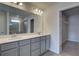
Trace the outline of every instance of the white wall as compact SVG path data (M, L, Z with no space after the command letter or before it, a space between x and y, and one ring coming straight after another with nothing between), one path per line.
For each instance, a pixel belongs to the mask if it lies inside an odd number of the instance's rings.
M71 17L70 15L68 19L69 21L69 36L68 40L71 41L79 42L79 15L71 15Z

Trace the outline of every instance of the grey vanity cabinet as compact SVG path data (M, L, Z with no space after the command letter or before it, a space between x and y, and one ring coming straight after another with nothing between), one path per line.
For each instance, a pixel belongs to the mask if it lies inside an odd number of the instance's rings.
M12 43L1 44L0 47L0 51L2 56L18 56L18 43L16 42L10 42Z
M49 50L50 46L50 36L48 36L50 35L46 36L46 51Z
M40 49L40 42L34 42L36 43L31 43L31 51L33 51L37 49Z
M36 50L31 52L31 56L39 56L40 54L40 49L38 49Z
M24 40L23 40L19 42L19 51L20 49L19 53L20 51L20 56L30 56L30 40L26 40L28 39Z
M43 37L41 37L41 54L42 54L46 51L45 47L46 49L45 45L46 47L46 40L45 36Z
M14 49L8 50L1 53L1 56L18 56L17 50L18 52L17 48Z
M30 56L30 45L24 45L26 46L21 46L20 49L20 56Z
M40 37L35 38L31 39L31 56L39 56L40 54Z
M50 40L48 39L46 39L46 51L49 50L50 46L50 42L49 44Z
M31 56L39 56L40 54L40 42L35 42L37 43L31 43Z
M0 44L0 55L3 56L38 56L44 54L48 49L49 51L50 45L50 35L46 35L46 36L37 37L28 39L24 39L19 41L13 42L8 43Z

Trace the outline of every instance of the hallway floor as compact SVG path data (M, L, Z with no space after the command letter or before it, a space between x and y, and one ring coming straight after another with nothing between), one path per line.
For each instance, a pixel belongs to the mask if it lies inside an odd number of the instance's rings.
M79 56L79 43L75 42L71 42L69 41L64 45L62 53L59 55L49 51L42 56Z

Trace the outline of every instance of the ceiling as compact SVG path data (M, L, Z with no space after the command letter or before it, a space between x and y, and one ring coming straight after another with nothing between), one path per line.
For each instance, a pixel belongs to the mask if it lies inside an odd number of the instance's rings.
M39 8L44 9L48 8L49 7L53 4L55 4L55 2L25 2L25 4L28 4Z

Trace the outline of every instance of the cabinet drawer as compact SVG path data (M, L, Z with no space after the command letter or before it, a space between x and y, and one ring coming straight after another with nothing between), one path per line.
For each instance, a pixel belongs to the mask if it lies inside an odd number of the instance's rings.
M33 38L32 37L31 42L36 42L40 41L40 37L36 37L38 38Z
M12 49L1 53L1 56L18 56L18 52L17 49Z
M18 47L18 43L16 42L12 42L10 43L2 44L1 47L1 51L2 51L10 49L17 47Z
M36 50L32 52L31 51L31 56L39 56L40 54L40 49L38 49Z
M30 56L30 45L24 45L26 46L21 46L20 49L20 56Z
M20 46L30 44L30 40L21 40L23 41L19 41L19 44Z
M34 42L36 43L31 43L31 50L40 49L40 42Z
M46 39L50 39L50 35L48 35L47 34Z
M41 39L41 40L45 40L46 38L46 36L42 36Z

